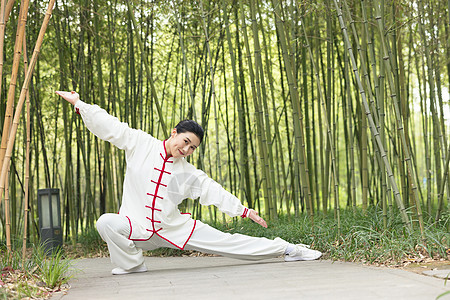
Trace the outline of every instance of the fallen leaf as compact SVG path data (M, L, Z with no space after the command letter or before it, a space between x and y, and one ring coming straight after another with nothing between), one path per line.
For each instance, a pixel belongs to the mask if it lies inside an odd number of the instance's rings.
M7 266L3 268L2 271L4 273L8 272L13 273L14 271L14 270L11 266Z

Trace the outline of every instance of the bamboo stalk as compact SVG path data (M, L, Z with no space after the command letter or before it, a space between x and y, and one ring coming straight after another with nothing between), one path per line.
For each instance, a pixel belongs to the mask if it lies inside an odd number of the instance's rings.
M60 185L64 187L62 196L64 205L62 211L64 210L62 223L65 224L66 237L70 237L70 229L75 234L75 209L73 200L76 196L74 190L74 179L73 164L66 164L64 171L64 182ZM59 14L56 14L56 19L55 30L58 48L61 49L58 53L59 57L59 64L61 72L59 83L62 90L65 90L68 85L67 80L67 75L71 73L66 66L66 59L70 61L70 57L66 55L63 40L65 39L61 36L59 28L62 27L59 21ZM69 116L67 105L62 105L62 116L64 124L63 127L65 161L72 161L72 142L73 124L74 118ZM84 90L84 83L90 79L85 79L81 74L85 71L84 64L84 51L81 50L84 43L84 33L80 31L79 38L78 63L77 67L70 67L70 70L80 68L80 74L71 74L75 81L80 83L79 93L82 99L90 98ZM80 27L84 26L87 18L86 11L80 9ZM37 109L38 114L38 123L41 128L40 132L44 132L42 122L40 119L40 109ZM44 158L44 163L46 160L46 154L44 145L42 145ZM75 235L71 242L75 244ZM79 134L78 125L75 131ZM47 180L47 185L50 186L49 180ZM70 66L73 66L73 62L71 62ZM80 75L78 79L76 75ZM43 136L41 139L44 140Z
M266 72L268 76L268 80L270 87L270 92L272 103L272 110L274 123L277 119L277 109L275 99L276 99L275 92L273 73L272 72L270 61L269 51L270 47L266 41L266 35L263 29L264 28L263 23L264 19L260 17L260 23L261 33L263 40L263 46L265 57L266 65ZM278 151L274 151L276 152L277 171L281 168L282 172L280 181L282 180L284 184L284 190L288 189L287 188L287 177L285 169L285 165L282 145L280 135L278 122L277 121L274 127L275 131L275 135L274 139L276 143L275 150L276 150L278 145ZM276 199L280 198L280 210L283 202L283 196L274 198L274 203ZM257 5L258 14L261 16L261 10L260 5ZM274 192L277 191L275 187L281 185L278 182L278 185L274 185ZM279 118L280 122L281 121L282 112ZM279 170L277 178L280 178ZM272 138L269 134L267 138ZM273 175L273 180L277 179ZM284 109L284 115L286 112Z
M314 195L316 202L316 210L319 211L320 209L319 187L318 180L314 180L314 178L318 178L317 170L317 166L316 162L317 156L313 154L313 150L315 147L315 141L314 120L315 116L314 103L314 97L311 97L311 102L310 100L308 88L308 81L307 60L306 49L303 45L301 48L301 62L302 84L302 98L304 102L305 127L307 154L307 163L310 170L309 175L309 179L312 198L311 202L314 203ZM290 145L289 138L288 140L288 145ZM326 213L326 207L324 211ZM310 109L311 111L311 117L310 114ZM301 38L304 40L304 37ZM286 122L287 127L288 123Z
M337 140L335 138L338 127L336 122L338 122L339 115L336 111L337 103L335 100L335 84L336 82L334 74L334 63L335 63L333 47L332 46L334 39L334 22L332 22L331 16L330 1L326 0L327 20L327 36L326 40L327 48L326 54L327 60L326 81L325 90L328 116L327 117L330 124L330 130L332 139L330 141L330 151L334 157L334 163L332 160L331 164L334 164L333 178L329 185L333 184L335 188L334 191L335 207L335 215L340 218L340 214L339 207L340 207L338 190L336 188L339 184L339 152L336 151ZM322 62L322 71L324 74L324 65ZM325 75L323 75L323 79L325 79Z
M5 222L6 242L7 250L9 255L9 259L13 258L12 257L11 233L11 219L10 202L9 189L10 171L10 167L8 166L6 171L6 175L4 187L4 200Z
M398 106L397 101L396 87L392 78L390 61L392 60L388 53L386 43L384 38L384 34L380 17L380 8L376 3L375 8L376 6L377 17L376 17L381 40L383 54L387 59L384 60L384 64L386 69L386 74L388 78L388 82L391 92L391 96L394 108L397 124L396 126L400 136L401 144L407 168L407 175L410 181L411 190L414 200L418 217L420 230L421 232L423 242L425 243L426 241L424 230L423 218L421 208L420 202L417 193L417 183L413 175L413 171L414 172L409 149L407 142L402 120Z
M241 24L242 32L244 36L244 41L247 59L249 74L250 72L251 93L255 111L256 125L258 148L260 155L262 161L260 165L262 173L262 181L264 193L265 214L270 217L271 190L270 189L271 182L270 181L270 173L267 167L267 158L268 160L264 131L264 125L259 112L260 110L260 99L261 99L258 81L258 72L255 72L251 58L249 42L244 14L243 1L241 0L239 2ZM256 63L255 65L256 69L258 67Z
M23 235L22 258L22 263L24 263L26 254L27 230L28 220L28 216L29 208L28 210L29 184L30 162L30 154L31 132L31 125L30 96L27 90L26 99L26 156L25 171L24 190L24 224ZM26 74L28 70L28 60L26 42L24 38L23 43L24 69Z
M206 25L205 19L205 15L203 7L203 3L204 2L200 1L200 8L201 16L205 38L205 40L209 65L210 79L212 100L213 104L214 116L216 136L215 135L216 141L216 157L218 168L218 174L219 184L223 184L221 168L220 150L219 145L219 132L218 117L216 103L216 94L215 90L214 77L215 69L213 68L212 57L210 49L210 45L209 41L210 39ZM192 103L194 103L193 100L192 98Z
M11 107L13 106L14 97L10 100L14 95L15 88L16 84L21 52L22 46L22 40L24 39L25 31L25 27L27 19L27 15L29 6L29 0L22 0L20 7L20 9L17 27L15 44L14 47L14 52L13 63L10 81L10 85L8 93L7 104L7 108L5 116L5 121L7 118L11 118L12 111ZM9 17L14 1L9 0L2 14L4 18L3 23L0 28L2 30L1 45L2 56L3 54L3 48L5 31L5 27ZM4 157L3 140L2 140L2 148L0 151L0 167ZM3 56L1 59L1 68L3 68ZM5 128L4 126L3 132L5 132ZM8 111L10 112L8 116Z
M424 20L420 14L418 25L423 42L422 43L427 69L427 74L429 89L429 105L431 112L432 131L433 133L431 136L433 140L435 164L436 182L437 191L440 192L441 182L441 158L444 165L445 161L445 147L446 143L442 136L442 131L440 130L439 119L436 102L436 86L432 68L436 65L434 62L434 55L430 54L433 52L430 48L427 34L425 33L425 29L422 23ZM424 8L422 2L419 2L419 10L423 12ZM429 24L433 27L433 23ZM441 156L441 151L442 153L442 159Z
M14 3L14 0L8 0L7 4L5 0L1 0L0 11L0 92L2 89L3 76L4 54L4 49L5 29L6 25ZM1 99L1 94L0 97Z
M183 62L185 73L185 77L188 85L189 93L191 100L192 119L196 120L195 103L195 95L193 91L189 73L189 69L188 67L186 53L183 38L181 34L180 21L179 21L181 17L180 15L177 11L177 5L173 5L173 6L175 10L177 22L177 29L179 37L179 41L182 52L183 58Z
M11 119L14 103L15 89L17 81L18 70L20 61L21 50L23 46L23 42L25 31L25 26L29 4L29 0L23 0L21 5L18 24L16 33L16 37L12 71L10 80L10 84L7 101L2 134L2 140L0 150L0 166L3 171L3 166L6 166L4 176L8 176L9 168L9 160L5 165L5 156L7 145L10 139ZM9 207L8 181L5 177L3 181L3 186L0 184L0 200L3 195L3 191L5 194L5 226L7 245L8 252L11 254L11 235Z
M446 179L449 178L448 173L449 168L450 152L450 145L448 145L447 156L446 161L444 165L444 176L441 183L441 186L438 192L438 207L435 218L436 222L439 221L442 212L444 208L444 193L445 185L447 181ZM450 35L448 34L449 30L448 29L450 26L450 10L447 10L448 18L448 24L445 25L445 29L447 36L447 58L450 51ZM450 61L448 60L447 65L447 69L449 75L450 73ZM448 0L448 9L450 9L450 0ZM429 203L429 206L431 206L431 203ZM448 206L448 209L450 209L450 206ZM448 200L447 198L447 202L449 203ZM449 76L449 80L450 82L450 78ZM420 21L419 24L421 24ZM450 186L447 187L450 188Z
M2 167L0 178L0 191L4 189L6 184L6 178L11 157L14 143L15 142L16 134L20 119L20 114L22 110L28 90L34 68L37 62L37 58L41 47L46 29L50 20L51 14L55 0L50 0L45 17L42 24L36 43L31 61L24 80L18 103L15 112L13 122L9 139L7 144L4 161ZM8 247L9 251L12 250Z
M393 173L381 140L373 119L372 114L365 95L365 91L362 85L354 56L352 50L348 36L346 27L343 18L342 12L338 4L337 0L333 0L338 13L338 17L343 34L346 48L350 57L353 70L358 86L361 97L372 134L377 143L378 148L379 146L380 153L386 168L391 185L394 191L394 196L397 202L403 222L407 229L411 229L411 225L404 206L400 198L400 193L396 184Z
M369 32L367 15L366 13L365 0L361 0L361 9L363 17L364 28L365 34L367 38L367 42L369 46L369 56L370 66L372 70L372 75L374 83L375 96L376 102L373 106L376 106L374 111L374 115L378 115L378 131L380 132L380 136L383 143L384 147L386 147L385 135L384 122L384 93L380 93L380 89L381 89L379 84L381 80L377 80L376 65L375 52L374 47L373 36ZM383 215L383 220L384 228L387 228L387 205L386 198L387 190L386 173L384 165L381 160L381 157L378 157L378 165L379 165L381 176L381 199ZM367 87L371 86L370 80L367 75L366 80L368 82ZM384 76L383 73L383 66L380 66L381 73L380 77ZM372 96L372 93L369 93L369 96ZM365 66L365 63L361 63L361 64ZM378 156L379 156L379 152L377 151ZM361 52L360 56L363 56Z
M5 29L6 26L5 21L5 12L6 0L1 0L0 9L0 92L2 89L3 75L4 55L4 49ZM0 94L0 100L1 98L1 92Z
M348 129L349 149L350 171L349 169L350 174L349 178L351 190L351 196L353 211L356 212L356 178L354 152L354 137L353 114L353 100L351 94L350 85L349 66L348 57L349 56L345 55L344 60L345 68L344 73L344 79L347 84L346 93L347 109Z
M426 205L428 214L432 215L432 211L431 186L431 159L429 155L428 130L428 115L426 112L427 102L425 77L423 80L418 76L418 86L420 101L420 107L422 115L422 129L423 135L424 153L425 159L426 189ZM422 68L420 68L419 60L419 56L415 54L415 63L417 72L420 73L420 71L425 72L423 63L422 64ZM421 62L423 62L423 56L421 57ZM423 88L421 87L423 83Z
M144 58L144 63L147 74L147 78L150 80L151 88L152 93L151 94L155 102L155 103L160 120L160 124L162 129L165 136L169 136L169 132L167 129L164 116L162 112L161 106L157 97L156 90L151 74L151 70L146 55ZM135 18L133 16L132 11L133 11L131 6L130 1L126 1L127 5L133 25L136 31L138 29ZM139 48L143 53L144 51L144 47L142 41L138 37L137 41L138 41Z
M278 59L280 71L281 78L280 82L281 88L281 94L283 102L283 110L285 111L284 118L286 129L286 133L287 145L291 145L290 130L288 118L288 115L286 95L287 94L285 90L283 71L281 56L280 42L278 37L277 41ZM292 151L288 151L288 156L289 162L287 166L288 170L286 175L282 174L286 179L286 189L288 189L287 177L290 176L291 185L295 186L294 182L295 182L293 167ZM291 213L290 198L295 197L295 187L291 193L292 194L287 193L286 198L286 206L287 214L289 218ZM280 143L281 145L281 140Z
M445 148L447 144L446 129L445 125L444 108L443 98L442 94L441 71L441 67L440 56L436 54L439 51L434 51L430 54L436 59L434 59L435 63L434 71L436 80L437 94L440 115L439 116L440 133L439 135L441 143L441 147L443 168L445 168L446 154ZM441 26L441 19L438 15L436 24L431 20L430 26L437 29L432 31L433 43L437 45L439 44L439 33ZM447 187L447 199L450 199L450 178L448 178ZM441 2L437 2L437 11L442 11ZM429 15L431 16L432 11Z
M261 122L264 126L263 142L265 145L267 159L265 159L266 169L269 181L268 188L268 192L270 193L269 202L270 215L271 219L277 219L278 217L277 212L275 182L274 165L272 144L272 136L271 132L267 101L267 96L264 77L263 65L261 55L261 49L259 40L258 23L257 25L255 4L255 0L250 0L250 10L252 22L252 27L254 46L255 66L255 70L257 90L259 94L259 113Z
M275 16L276 29L278 34L282 51L285 68L285 71L288 82L291 100L294 111L294 124L295 142L297 154L299 161L295 166L299 168L300 176L302 185L303 193L310 207L312 207L309 177L309 172L306 159L305 143L305 139L303 121L303 115L301 111L297 85L288 51L287 50L287 40L283 22L281 19L281 15L280 4L277 0L273 0L272 3L274 16ZM312 221L314 216L312 210L308 211ZM296 217L297 215L297 209L296 211Z
M438 208L436 214L435 221L438 222L441 216L441 215L443 208L443 204L445 185L446 185L449 171L450 155L450 144L448 147L446 161L444 165L444 175L441 182L441 185L438 192Z
M303 18L301 18L301 22L304 34L306 44L315 76L318 88L320 105L322 109L322 113L324 117L325 128L327 132L328 142L330 146L329 149L331 157L331 167L333 174L334 185L335 199L334 203L337 221L338 235L339 237L341 231L340 214L339 194L339 190L336 166L336 157L334 147L334 139L332 130L327 117L327 110L330 110L331 108L327 109L322 89L320 82L319 75L313 57L310 47L305 27L305 22Z
M104 143L103 147L105 170L105 174L106 176L102 179L106 181L105 185L107 186L106 191L108 207L108 211L117 211L118 209L115 204L114 199L113 184L111 166L111 160L114 159L110 154L111 152L111 147L110 143ZM98 82L98 88L100 101L100 105L104 107L106 103L103 80L102 63L102 55L100 41L100 32L96 32L94 40L96 49L95 57L97 78ZM96 31L99 29L100 20L99 19L100 12L98 7L97 0L93 1L94 17L94 26ZM134 112L134 118L132 118L132 123L134 128L137 128L136 115ZM75 238L77 235L77 231L73 231L71 235ZM137 106L135 102L133 111L137 110ZM74 204L74 207L76 207L78 211L79 205ZM80 216L76 216L77 222L80 218ZM132 76L133 79L135 76ZM136 95L136 92L133 94Z
M223 0L223 6L224 23L230 58L233 77L233 84L234 82L233 91L234 101L237 107L239 130L239 162L241 171L245 174L240 176L240 180L241 196L246 195L246 197L249 208L254 208L250 178L250 172L248 162L248 154L246 134L246 128L245 117L243 111L243 107L239 95L239 88L238 76L236 68L236 60L231 38L227 8L227 2Z
M0 149L0 168L2 167L9 136L11 120L13 110L15 91L20 60L21 52L23 46L23 42L25 30L25 26L27 18L27 14L29 5L29 0L22 0L21 4L18 24L16 34L16 39L14 48L14 52L12 69L7 99L6 109L3 127L2 135L2 139ZM3 189L0 189L0 198L3 193Z
M380 130L379 119L378 115L376 113L375 101L372 92L372 88L371 83L369 78L369 74L366 67L366 61L364 52L362 46L359 41L356 27L353 20L351 16L350 10L347 4L347 1L344 0L343 3L349 19L353 34L355 43L358 50L360 61L361 59L360 65L365 82L366 90L369 97L369 103L370 103L376 127ZM367 208L368 182L367 138L367 121L364 112L361 117L362 128L361 132L362 156L362 202L364 212ZM378 165L382 165L378 150L375 146L376 153ZM368 32L369 31L365 30L366 35L368 36ZM367 26L366 19L365 24L367 28ZM362 0L362 6L364 1Z

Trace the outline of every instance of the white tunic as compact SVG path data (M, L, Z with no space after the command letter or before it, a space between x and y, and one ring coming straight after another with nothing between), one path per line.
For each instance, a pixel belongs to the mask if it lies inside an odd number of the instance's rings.
M200 204L205 205L215 205L221 211L232 217L238 216L247 217L248 209L242 205L238 198L229 193L202 171L197 169L183 158L174 158L167 155L165 148L165 141L161 141L142 131L130 128L127 123L121 122L96 105L90 105L79 100L75 106L76 112L81 115L86 127L95 135L101 139L110 142L119 148L125 150L127 165L123 188L122 202L119 213L128 219L130 227L129 240L144 241L149 239L156 234L178 248L183 249L194 231L197 222L191 218L189 213L181 213L178 208L183 199L189 198L194 199L199 198Z

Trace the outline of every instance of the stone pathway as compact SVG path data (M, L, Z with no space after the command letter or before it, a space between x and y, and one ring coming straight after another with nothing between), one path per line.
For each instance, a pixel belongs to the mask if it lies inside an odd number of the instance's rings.
M397 300L404 299L413 300L436 299L437 296L450 290L450 281L446 285L443 279L385 267L369 267L354 263L333 262L328 260L286 263L281 259L271 259L257 262L237 260L223 257L146 257L145 261L149 271L144 273L114 276L110 273L113 266L108 258L81 259L74 262L74 268L78 269L74 279L70 282L71 288L66 295L56 294L51 298L64 300L81 299L186 299L207 300L238 299L275 299L279 300L292 299L343 299L348 300L355 299L393 299ZM450 293L439 299L450 300ZM429 274L435 276L435 272Z

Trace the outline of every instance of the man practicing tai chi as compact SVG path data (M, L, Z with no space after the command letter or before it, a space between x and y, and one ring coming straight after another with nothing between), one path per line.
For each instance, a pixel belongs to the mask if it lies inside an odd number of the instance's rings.
M204 133L200 125L190 120L181 121L171 132L170 137L166 141L161 141L142 131L131 128L96 105L90 105L80 100L77 92L55 92L73 105L76 113L80 114L87 128L100 139L110 142L120 149L125 150L127 167L123 187L122 203L118 214L108 213L102 215L97 222L97 229L103 239L108 244L111 260L117 267L112 270L112 275L117 275L147 271L141 250L152 250L162 247L199 251L241 259L257 260L285 255L285 261L314 260L321 256L321 252L307 248L308 246L291 244L280 238L271 239L224 233L190 217L190 214L182 213L178 210L178 205L186 198L199 199L201 205L214 205L221 211L232 217L238 216L248 217L267 229L267 223L254 210L244 207L238 199L205 174L186 161L185 157L191 155L202 141Z

